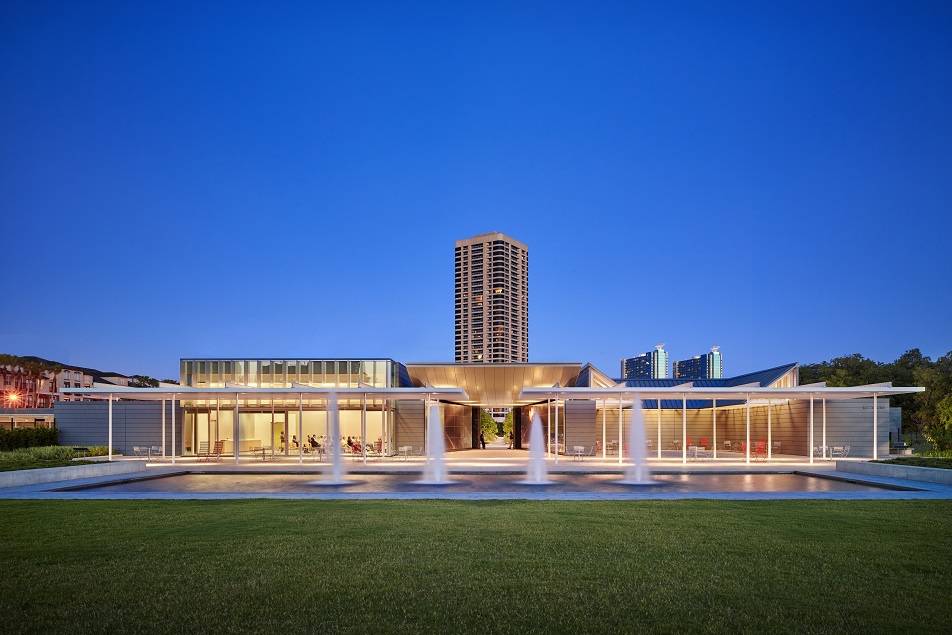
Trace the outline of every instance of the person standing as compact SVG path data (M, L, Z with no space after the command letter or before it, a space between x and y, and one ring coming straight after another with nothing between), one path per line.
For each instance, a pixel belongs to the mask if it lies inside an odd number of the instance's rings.
M482 449L485 450L486 448L486 442L485 438L484 433L483 431L480 432L479 441Z

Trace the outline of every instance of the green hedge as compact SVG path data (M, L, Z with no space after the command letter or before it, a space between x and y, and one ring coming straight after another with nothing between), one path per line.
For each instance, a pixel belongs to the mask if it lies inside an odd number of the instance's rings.
M0 429L0 451L4 451L39 446L50 446L58 444L58 431L54 428L18 428L12 430Z

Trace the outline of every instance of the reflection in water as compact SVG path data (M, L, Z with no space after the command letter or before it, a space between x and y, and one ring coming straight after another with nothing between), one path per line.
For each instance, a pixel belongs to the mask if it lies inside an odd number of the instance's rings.
M796 474L692 474L662 475L654 474L657 484L645 488L650 491L686 493L695 492L821 492L844 491L882 491L874 486ZM315 493L314 474L223 474L189 474L107 485L90 489L129 492L276 493ZM473 492L522 493L534 487L519 484L522 474L459 474L459 483L444 485L433 491L462 493ZM617 493L627 491L617 483L618 474L548 474L554 484L542 489L550 493L561 492ZM360 474L361 482L346 489L348 493L408 492L418 494L427 490L411 483L419 476L418 474Z

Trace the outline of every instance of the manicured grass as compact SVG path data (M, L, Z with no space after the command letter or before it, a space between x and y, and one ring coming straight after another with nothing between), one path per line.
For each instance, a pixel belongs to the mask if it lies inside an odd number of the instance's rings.
M10 451L0 452L0 471L5 471L68 466L89 463L85 461L72 461L77 455L72 448L56 446L26 448Z
M952 469L952 458L947 458L920 456L904 456L876 462L924 467L948 469Z
M594 502L258 501L0 501L4 537L0 542L0 608L6 632L250 631L285 632L557 631L562 632L710 631L807 632L946 632L952 620L952 503L924 501Z

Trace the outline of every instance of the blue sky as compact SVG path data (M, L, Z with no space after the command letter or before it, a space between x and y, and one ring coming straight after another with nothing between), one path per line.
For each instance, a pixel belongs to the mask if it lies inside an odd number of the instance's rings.
M952 10L948 3L489 3L202 3L48 3L29 1L0 6L0 217L2 221L0 350L127 372L175 377L180 356L387 356L406 361L453 359L453 241L491 229L510 233L530 246L530 360L587 360L616 373L619 358L665 342L674 360L721 345L728 374L856 352L887 360L916 345L932 356L952 350L952 219Z

